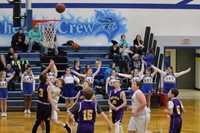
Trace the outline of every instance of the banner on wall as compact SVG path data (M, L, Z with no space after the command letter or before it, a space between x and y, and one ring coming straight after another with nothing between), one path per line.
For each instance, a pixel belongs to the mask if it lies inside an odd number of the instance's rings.
M94 12L93 16L89 16L86 18L80 17L82 16L77 17L68 11L67 14L62 14L60 20L60 22L58 26L57 33L58 36L66 37L72 39L83 39L86 37L97 37L102 36L106 37L108 42L109 42L118 35L123 34L127 32L127 28L126 25L127 19L124 17L119 13L117 13L112 10L94 10ZM12 27L12 20L10 19L10 15L6 16L6 14L5 14L1 16L2 20L0 20L0 35L9 35L14 34L17 30L17 28ZM65 17L69 15L69 18ZM49 18L44 18L47 19Z

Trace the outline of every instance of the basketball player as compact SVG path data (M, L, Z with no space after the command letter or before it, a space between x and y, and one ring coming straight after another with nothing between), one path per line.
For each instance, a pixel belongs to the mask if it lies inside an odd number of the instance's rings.
M182 118L181 116L184 111L185 111L181 101L180 100L176 98L178 96L179 92L177 89L171 89L168 94L168 99L169 97L170 101L168 101L168 109L165 109L165 112L168 113L166 114L171 116L170 122L170 126L169 133L179 133L181 132L182 122Z
M114 83L115 88L114 90L110 92L109 99L108 103L109 105L112 110L112 121L115 125L115 133L123 133L123 129L121 124L123 116L124 110L124 106L127 104L125 92L121 90L120 86L121 86L122 81L120 79L116 79L115 84Z
M31 69L31 66L28 65L24 73L22 74L21 79L21 87L22 95L24 95L24 102L25 108L24 113L28 113L29 114L31 113L30 109L32 100L32 95L34 94L35 88L35 81L34 76Z
M136 133L136 130L139 133L146 133L147 131L148 121L149 123L150 118L150 114L148 109L147 109L145 96L144 95L140 89L141 89L142 83L137 81L136 82L132 82L132 89L134 92L133 96L132 97L132 106L129 106L128 109L131 110L132 108L132 114L128 127L128 133Z
M84 81L82 86L82 90L79 91L76 96L76 100L75 103L80 102L85 99L84 96L84 90L89 87L90 87L90 83L88 81Z
M81 74L73 70L71 70L73 74L74 73L76 75L80 76L78 77L83 77L84 79L84 81L88 81L90 83L90 87L92 88L95 86L93 85L95 76L99 73L101 66L102 62L101 64L101 61L99 61L98 67L95 73L94 74L91 68L87 70L89 71L86 72L86 74Z
M75 81L78 85L80 81L75 75L71 74L71 70L68 66L65 71L65 74L61 76L61 80L62 78L65 82L65 85L62 91L63 91L62 96L65 100L66 105L67 109L67 112L71 106L72 107L74 103L74 99L76 98L76 94L74 89L75 85Z
M145 72L147 74L142 75L141 78L142 79L143 79L142 91L144 94L146 98L147 104L147 106L150 112L151 101L151 97L153 89L153 78L157 72L156 70L152 73L151 74L151 69L149 68L147 68Z
M61 91L61 88L64 87L65 83L63 79L59 79L55 81L55 85L54 86L51 82L50 85L52 88L52 95L53 101L56 106L56 108L59 100L59 99ZM56 111L52 108L51 115L51 120L53 120L53 122L55 125L64 127L68 132L69 133L71 133L71 129L68 124L69 123L63 123L63 122L58 120L58 115ZM44 121L41 126L43 130L43 132L45 132L44 127Z
M8 93L7 86L9 81L14 77L15 73L15 70L10 77L6 78L6 73L5 71L1 71L0 74L0 97L1 111L1 117L7 117L7 112L6 114L7 110L7 101Z
M73 115L77 113L78 113L78 117L79 121L76 133L94 133L94 125L96 118L96 113L100 114L103 119L105 120L108 125L108 129L110 133L112 128L110 121L109 120L102 110L97 102L92 100L92 98L94 94L94 92L92 88L87 88L84 90L84 94L85 100L81 101L80 103L76 103L69 111L68 116L70 124L73 122Z
M44 121L46 126L46 133L49 133L50 131L50 121L51 111L52 107L56 112L59 112L59 110L56 106L53 101L52 94L52 87L48 84L49 80L46 74L41 74L39 78L40 79L40 83L38 89L38 99L37 106L36 121L34 127L33 125L32 133L36 133L37 131L38 126L40 125L41 121ZM48 68L49 70L54 64L54 62L52 61L50 61Z
M170 66L167 68L167 72L161 70L153 65L151 67L155 70L159 72L164 78L164 85L163 94L165 95L165 99L166 103L168 101L168 97L167 94L168 94L170 89L172 88L176 88L176 78L177 78L187 73L192 69L190 68L187 69L187 70L179 72L180 73L174 73L173 70L172 66Z

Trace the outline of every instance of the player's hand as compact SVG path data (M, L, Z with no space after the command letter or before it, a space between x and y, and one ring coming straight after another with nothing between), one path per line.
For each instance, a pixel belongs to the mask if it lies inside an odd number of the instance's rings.
M137 112L135 110L133 113L132 111L132 116L136 117L137 116Z
M127 110L132 110L132 106L129 106L128 105Z
M116 107L116 111L118 111L120 108L121 107Z
M113 105L111 105L111 109L116 111L116 107Z
M165 109L164 111L168 116L169 112L168 109Z
M56 108L55 110L57 113L60 112L59 108Z
M112 131L112 127L111 124L109 124L107 130L108 128L108 132L111 132Z

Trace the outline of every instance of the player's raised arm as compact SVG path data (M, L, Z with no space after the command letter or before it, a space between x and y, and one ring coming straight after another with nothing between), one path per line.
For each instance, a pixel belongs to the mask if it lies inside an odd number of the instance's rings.
M50 62L48 66L49 67L47 67L43 70L41 74L46 74L49 70L50 69L55 65L53 60L50 60Z
M77 72L72 69L71 68L71 72L80 77L81 77L85 78L86 76L87 75L83 74Z
M161 70L153 65L151 65L151 69L152 67L155 71L159 72L162 76L165 76L167 73Z

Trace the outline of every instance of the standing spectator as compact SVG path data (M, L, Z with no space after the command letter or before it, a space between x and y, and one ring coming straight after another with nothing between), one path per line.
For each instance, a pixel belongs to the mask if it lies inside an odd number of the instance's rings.
M109 58L114 60L112 61L118 65L119 55L119 51L118 42L114 40L111 41L113 44L110 49Z
M104 72L103 68L100 68L100 69L99 73L95 76L94 81L94 85L97 85L95 86L102 88L100 87L104 86L105 82L104 84ZM95 63L95 68L91 69L94 71L92 72L96 72L98 68L100 60L98 58Z
M125 35L121 35L121 39L118 44L119 48L122 44L125 44L128 49L130 46L126 40L126 36Z
M6 71L5 69L6 74L6 78L10 77L13 73L14 71L11 67L11 65L9 64L6 65ZM11 79L8 83L8 87L7 85L8 90L15 90L15 84L13 79Z
M5 70L6 66L6 61L4 55L0 55L0 71L1 71Z
M147 68L150 68L154 61L154 57L155 57L153 49L149 49L148 51L148 55L144 56L143 59L145 62Z
M135 51L135 53L137 53L141 56L142 56L144 47L143 42L141 39L141 36L139 35L138 34L133 42L134 47Z
M49 26L48 26L46 31L43 33L48 34L49 34L49 38L47 39L50 39L45 41L50 42L51 42L51 39L53 39L53 44L54 42L53 46L54 52L57 57L58 55L58 46L57 48L58 44L56 35L57 34L52 32L55 32L53 29L52 25L50 23ZM45 49L44 54L47 55L48 53L48 49L50 48L45 46Z
M14 79L17 83L19 80L19 76L21 69L21 63L19 59L18 61L18 54L16 53L14 53L13 58L14 59L10 62L11 66L15 72L15 76Z
M39 45L40 50L43 55L44 51L44 47L41 40L42 40L42 35L40 31L39 32L38 27L39 26L35 25L32 30L30 30L28 34L29 38L29 43L27 52L31 52L32 51L32 47L35 45Z
M15 52L16 52L16 47L20 47L22 51L22 52L26 52L26 44L24 43L25 41L25 34L23 33L23 29L21 28L19 28L18 32L13 35L12 38L11 45Z
M74 67L71 69L79 73L83 73L83 70L80 66L80 61L76 60L74 62Z

